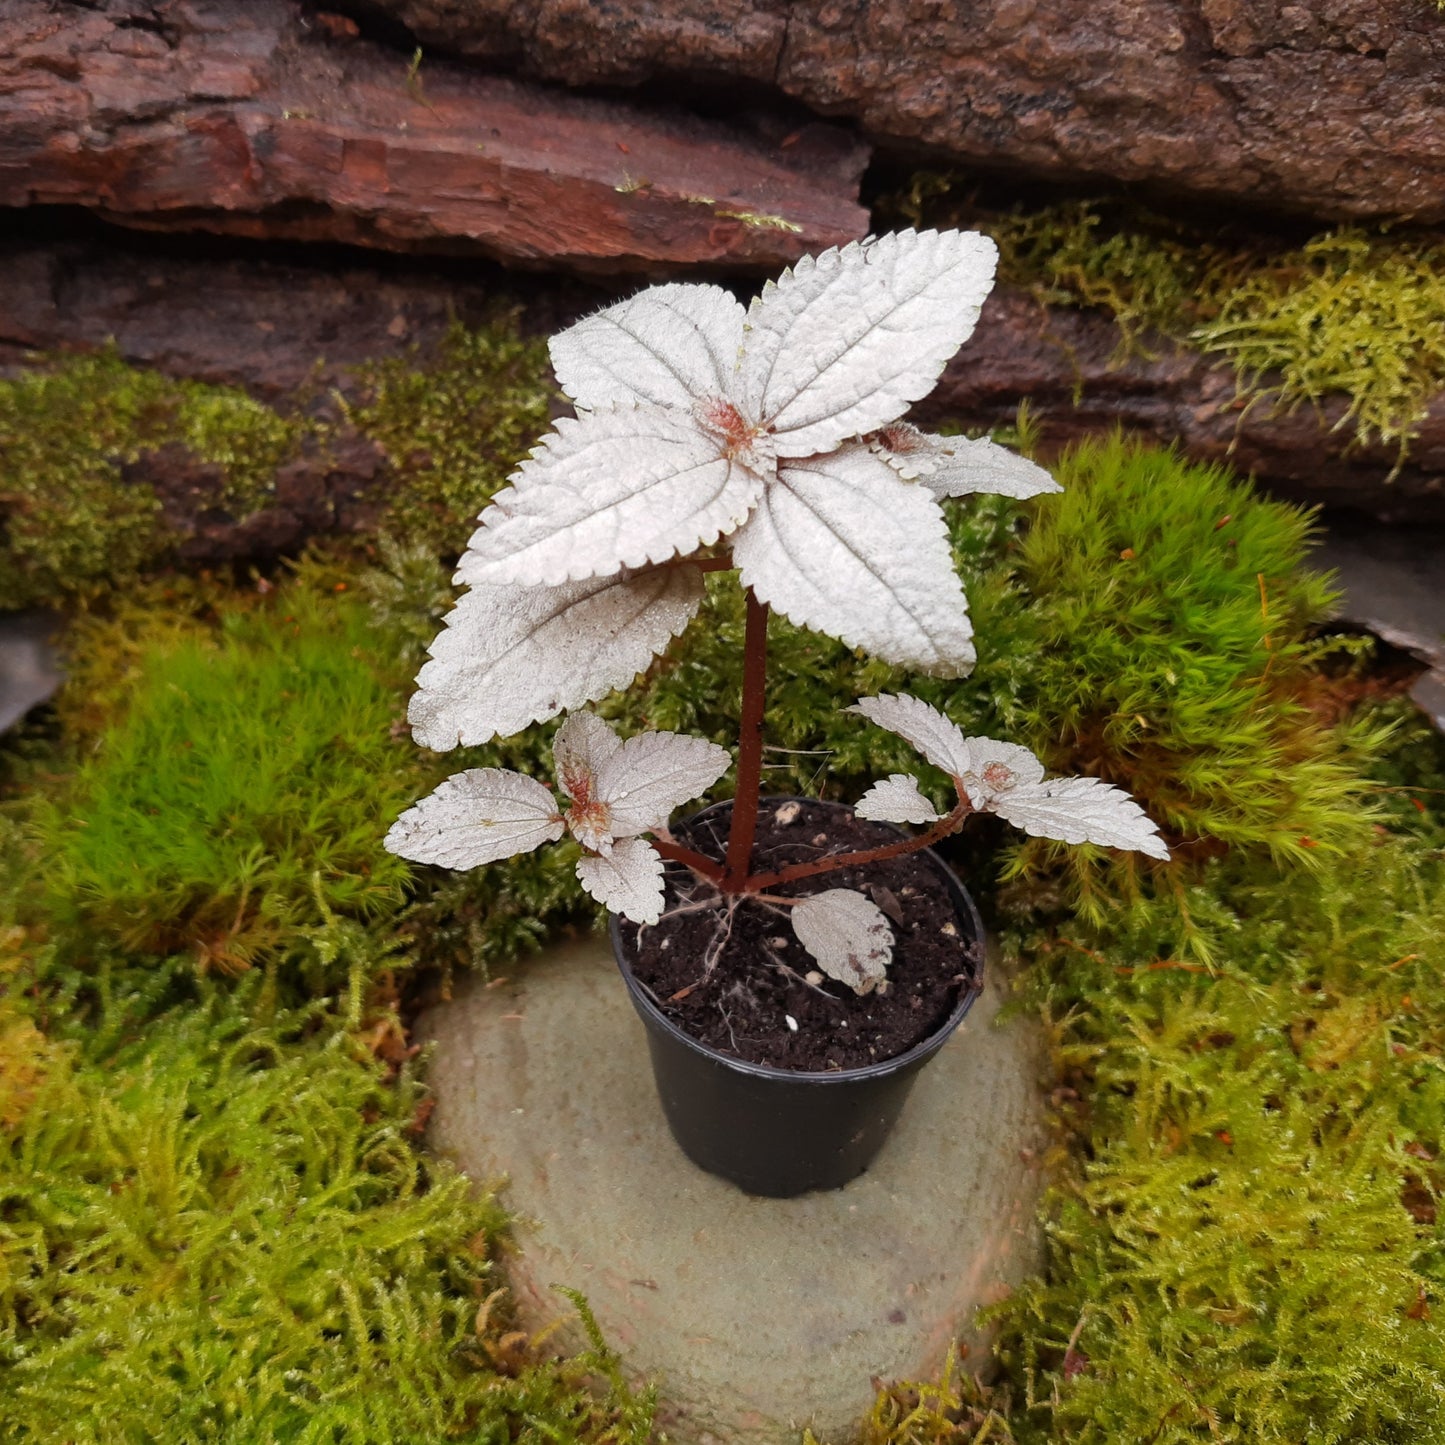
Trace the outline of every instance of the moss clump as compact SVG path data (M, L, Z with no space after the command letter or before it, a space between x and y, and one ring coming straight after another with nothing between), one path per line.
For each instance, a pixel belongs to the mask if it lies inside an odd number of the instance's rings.
M545 341L520 335L515 313L503 313L476 330L454 323L434 360L390 359L363 367L357 375L365 396L347 409L350 420L381 447L403 480L383 522L386 529L403 543L423 543L439 554L458 551L478 513L546 426L553 391Z
M1275 394L1283 404L1320 403L1333 394L1346 396L1349 404L1338 425L1351 425L1359 441L1396 442L1402 459L1433 398L1445 389L1445 249L1345 229L1315 238L1305 246L1251 272L1219 295L1216 316L1193 329L1189 338L1206 352L1224 355L1233 363L1244 394Z
M1367 729L1346 737L1312 713L1306 699L1323 654L1311 631L1328 616L1336 598L1326 578L1305 568L1312 528L1310 513L1262 498L1218 467L1199 466L1115 437L1073 449L1057 468L1065 493L1041 503L1019 545L1016 578L1022 606L1012 611L1007 639L994 638L993 647L1029 660L1018 672L981 667L1008 735L1019 735L1059 772L1096 774L1129 788L1190 856L1197 857L1224 846L1306 866L1359 838L1369 828L1359 806L1359 758L1371 746ZM1082 881L1092 876L1088 852L1038 845L1027 856L1064 858Z
M1445 1110L1445 1005L1436 986L1445 916L1445 879L1440 856L1392 837L1357 850L1319 875L1288 881L1221 864L1192 893L1193 920L1210 933L1213 968L1179 962L1177 916L1154 903L1103 931L1081 926L1053 940L1031 977L1032 994L1054 1031L1065 1076L1087 1101L1071 1118L1082 1148L1074 1179L1054 1194L1049 1278L1028 1288L1009 1306L1010 1356L1027 1403L1014 1420L1019 1439L1094 1442L1154 1438L1162 1445L1203 1439L1416 1442L1445 1440L1445 1326L1441 1325L1440 1158Z
M1075 202L1002 218L972 220L1000 241L1002 276L1052 304L1102 307L1119 323L1121 359L1152 329L1231 363L1242 398L1281 410L1343 397L1347 405L1338 425L1349 428L1356 443L1395 443L1404 458L1433 397L1445 390L1445 251L1435 239L1345 227L1316 235L1302 245L1286 246L1258 241L1225 242L1135 207ZM910 218L947 219L951 210L947 177L922 178L892 206Z
M153 488L126 478L123 469L145 452L173 444L186 447L201 461L222 466L225 476L216 504L244 515L263 505L276 469L297 447L306 424L282 417L235 388L180 381L125 364L112 349L89 355L56 357L13 380L0 382L0 608L62 604L132 578L164 555L169 539Z
M384 830L410 799L420 777L414 752L390 735L399 710L395 695L377 664L364 606L350 595L293 586L263 602L222 611L218 625L172 624L132 645L130 667L89 703L108 724L59 795L37 810L37 827L47 855L53 906L60 915L73 909L130 948L157 953L189 948L217 967L243 967L261 950L285 948L285 935L301 921L319 924L318 907L361 920L399 907L406 866L381 847ZM107 665L113 652L106 639L135 630L134 613L95 628L90 646ZM82 661L75 689L98 684Z
M652 1394L631 1392L600 1337L582 1355L554 1361L514 1328L495 1265L505 1220L496 1201L418 1149L429 1103L412 1071L403 1029L377 982L355 972L339 999L255 973L240 981L198 978L186 959L158 964L51 915L46 857L22 828L0 811L0 1197L4 1202L0 1264L0 1439L37 1445L305 1441L390 1445L565 1441L644 1445L651 1433ZM289 940L295 949L344 941L347 920L335 919L327 937L300 927ZM54 787L54 761L37 754L31 787ZM9 792L28 769L0 753L1 781ZM387 930L352 928L373 954L385 945ZM5 804L23 814L34 792Z
M1183 339L1199 322L1216 315L1219 297L1241 282L1250 269L1246 255L1144 211L1132 209L1119 213L1088 202L1072 202L984 223L1000 246L1000 274L1007 281L1030 288L1041 300L1053 305L1098 307L1108 311L1120 326L1119 360L1142 347L1142 334L1150 329Z
M24 1117L0 1122L0 1186L5 1198L6 1267L0 1274L0 1354L9 1380L0 1405L0 1434L10 1441L128 1445L132 1442L315 1440L397 1445L418 1440L484 1442L516 1438L645 1441L651 1401L629 1395L618 1376L600 1393L587 1383L609 1360L591 1355L559 1365L531 1363L524 1336L503 1334L506 1313L490 1263L502 1217L493 1199L471 1200L467 1180L415 1149L423 1094L408 1075L387 1083L383 1069L322 1005L258 1021L256 988L228 994L211 988L159 1017L121 1007L82 1031L74 1014ZM124 973L108 982L123 997Z

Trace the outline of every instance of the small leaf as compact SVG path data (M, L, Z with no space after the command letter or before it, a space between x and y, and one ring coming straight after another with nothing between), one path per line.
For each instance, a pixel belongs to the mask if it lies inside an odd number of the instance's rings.
M459 582L503 581L551 585L614 574L692 552L738 526L747 517L763 488L763 478L724 453L723 443L686 412L650 406L601 410L561 420L485 511L456 575Z
M462 596L430 650L431 658L420 671L408 711L415 741L437 751L481 744L597 700L632 681L683 630L699 608L704 592L702 572L682 564L620 578L589 579L553 587L528 587L513 583L479 583Z
M655 924L660 918L664 893L662 859L653 847L642 838L630 837L616 842L608 856L585 856L577 863L577 875L584 889L598 902L612 911L639 924Z
M610 725L591 712L578 712L569 715L558 729L553 741L554 770L559 786L574 803L587 804L597 799L597 776L604 763L620 751L622 742Z
M728 397L735 391L737 366L743 338L744 308L731 294L716 285L670 284L652 287L582 320L554 336L548 344L559 385L579 408L591 409L640 402L686 409L703 397Z
M795 934L825 974L864 996L884 980L892 956L893 934L886 917L878 906L856 890L835 888L811 896L791 909Z
M915 776L903 774L892 774L887 779L875 783L857 804L855 810L857 816L877 821L920 824L936 821L941 817L932 804L920 791Z
M904 482L865 446L852 446L830 455L787 464L733 540L733 556L744 584L794 623L831 635L894 664L949 677L967 674L975 660L967 602L953 564L945 520L934 497L921 488Z
M416 862L436 864L454 869L466 869L532 850L544 842L558 840L565 829L555 798L544 785L520 773L487 767L464 771L444 781L435 791L402 814L386 835L384 847L394 854Z
M802 457L831 450L847 439L883 427L931 390L946 362L971 334L994 278L998 250L991 239L973 232L909 230L806 257L764 289L749 310L745 335L741 398L745 411L774 427L779 456Z
M985 809L991 807L991 798L1001 790L1042 782L1045 772L1043 765L1031 751L1019 745L983 737L966 738L971 765L963 780L967 794L976 808Z
M927 434L908 423L896 422L871 435L870 444L903 479L917 479L939 498L979 493L999 494L1020 500L1063 489L1044 468L989 440Z
M876 724L897 734L914 746L930 762L952 776L962 777L970 772L971 760L968 742L960 728L937 709L910 695L905 694L883 695L861 699L846 710L860 714Z
M1170 853L1153 823L1128 793L1093 777L1074 777L1018 786L991 799L988 808L1032 836L1050 838L1073 844L1085 842L1140 852L1167 862Z
M674 807L697 797L715 783L730 766L733 759L727 749L702 738L668 732L645 732L630 738L598 767L596 778L596 798L609 809L611 835L620 839L664 825Z

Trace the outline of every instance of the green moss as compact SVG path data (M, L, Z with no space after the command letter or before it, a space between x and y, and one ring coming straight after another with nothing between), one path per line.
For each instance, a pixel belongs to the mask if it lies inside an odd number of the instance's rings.
M292 453L305 427L252 400L238 389L177 380L125 364L112 349L88 355L54 357L0 388L0 608L59 603L96 593L131 578L164 555L169 539L153 488L126 477L123 470L145 452L172 444L184 446L202 462L220 465L225 471L216 504L244 515L264 504L276 467Z
M407 866L381 848L381 837L423 777L413 751L390 735L400 706L376 665L364 607L353 597L294 586L263 603L223 612L217 626L163 626L149 639L136 639L125 674L112 680L107 726L57 798L38 808L37 821L57 912L74 911L130 948L159 953L188 948L218 967L242 967L261 950L282 948L298 921L320 923L317 906L360 920L396 909ZM112 651L106 639L134 628L133 613L94 632L90 645L109 663ZM82 661L76 689L97 685Z
M1178 916L1160 904L1144 905L1103 931L1076 924L1065 937L1032 940L1031 992L1054 1032L1064 1075L1085 1100L1070 1117L1081 1146L1074 1175L1053 1197L1050 1273L1010 1305L1011 1359L1029 1403L1015 1421L1021 1439L1207 1441L1445 1441L1445 1339L1439 1310L1445 1270L1438 1205L1445 1096L1445 1004L1436 985L1445 920L1445 876L1439 854L1393 837L1365 845L1319 875L1279 880L1260 870L1218 864L1190 897L1194 923L1209 932L1214 968L1180 962Z
M1445 849L1445 738L1408 698L1396 698L1375 709L1380 721L1391 729L1391 746L1373 762L1370 780L1393 829L1416 838L1423 844L1434 849Z
M481 1445L567 1441L644 1445L651 1432L652 1394L630 1390L599 1336L583 1354L559 1360L516 1331L497 1269L506 1221L496 1201L419 1148L428 1107L385 987L354 972L343 993L285 1006L275 978L199 979L188 961L129 956L103 935L78 938L46 912L48 859L7 812L24 811L24 795L0 810L0 1240L0 1439L50 1445L302 1441L411 1445L420 1440ZM333 918L329 940L299 929L292 946L343 939L348 921ZM55 761L36 754L30 786L50 786Z
M1203 319L1215 315L1219 295L1241 279L1249 268L1245 257L1148 212L1132 209L1121 214L1087 202L1071 202L1030 213L1019 213L985 224L1000 246L1000 275L1009 282L1029 287L1042 300L1053 305L1101 307L1120 324L1119 360L1140 346L1142 332L1151 329L1181 338Z
M437 553L459 552L478 513L548 424L548 402L553 393L545 341L520 335L515 314L505 313L477 330L454 324L435 359L422 363L415 358L383 360L361 369L358 379L366 395L347 410L351 422L380 445L400 475L401 481L383 526L403 543L423 543Z
M1242 399L1281 410L1342 397L1348 405L1340 421L1358 443L1395 443L1404 457L1432 398L1445 389L1445 250L1432 238L1347 227L1325 232L1298 246L1223 240L1135 207L1075 201L998 219L958 218L988 230L1001 244L1001 275L1055 305L1102 307L1120 327L1119 359L1143 345L1145 331L1157 331L1232 364ZM923 176L890 206L907 219L940 222L953 216L950 178Z
M1056 469L1066 491L1039 503L1018 550L1017 599L979 670L1009 734L1021 737L1058 771L1097 774L1131 789L1190 859L1226 846L1268 856L1276 862L1311 865L1369 832L1360 803L1359 763L1372 744L1368 728L1342 733L1313 714L1308 701L1325 652L1310 636L1336 600L1328 580L1306 568L1312 518L1306 511L1265 499L1218 467L1199 466L1116 437L1073 449ZM1085 884L1097 876L1090 852L1035 844L1024 861L1052 856ZM986 660L1005 652L1028 660L1019 669Z
M1359 441L1397 442L1402 459L1433 398L1445 389L1445 249L1346 229L1315 238L1303 247L1255 270L1219 295L1217 317L1194 328L1189 338L1206 352L1222 354L1232 361L1245 394L1276 395L1283 404L1320 403L1332 395L1343 395L1350 403L1339 424L1350 424Z
M388 1084L383 1067L321 1006L265 1018L261 991L206 988L159 1016L127 997L124 969L109 979L104 1016L68 1013L23 1118L0 1122L0 1194L4 1200L6 1266L0 1273L0 1352L8 1382L0 1402L0 1432L6 1440L104 1445L286 1440L366 1442L647 1439L651 1401L627 1393L610 1358L593 1353L563 1364L531 1363L524 1336L503 1336L507 1313L491 1263L503 1218L493 1198L472 1199L463 1177L415 1149L423 1093L407 1073ZM611 1386L596 1391L588 1380L611 1366ZM39 979L17 977L34 998Z

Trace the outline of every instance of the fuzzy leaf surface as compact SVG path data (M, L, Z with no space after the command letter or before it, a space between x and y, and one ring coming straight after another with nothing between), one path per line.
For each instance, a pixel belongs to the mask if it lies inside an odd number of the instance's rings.
M986 438L947 437L925 433L907 423L894 423L874 435L872 445L905 480L918 480L939 498L987 492L1019 499L1063 491L1061 486L1044 468Z
M645 839L631 837L619 840L607 856L585 856L577 863L577 876L588 894L611 911L640 924L655 924L660 917L664 895L663 876L663 859Z
M970 771L972 760L968 741L960 728L937 709L917 698L907 694L884 694L860 700L845 710L860 714L876 724L897 734L914 746L929 761L953 777L965 777Z
M463 870L529 851L564 834L564 825L555 799L548 789L535 779L507 770L488 768L466 770L447 779L432 793L402 814L385 837L386 849L409 860Z
M629 738L597 767L595 796L608 808L611 835L622 839L663 825L676 806L695 798L712 786L732 764L728 750L703 738L669 732L645 732Z
M717 438L705 432L688 413L651 406L606 409L561 420L485 511L456 573L459 582L501 581L554 585L660 562L712 542L744 521L763 488L763 478L724 454Z
M558 729L553 741L554 770L559 786L573 802L586 804L597 797L597 775L603 764L621 749L623 743L609 724L590 712L578 712L570 715Z
M715 285L674 283L652 287L579 321L550 339L549 346L553 366L563 391L583 410L642 402L688 409L695 399L732 394L743 337L744 308L730 293Z
M963 775L964 787L975 808L986 809L992 806L991 800L996 794L1020 785L1029 786L1042 782L1045 772L1043 765L1031 751L1019 745L983 737L966 738L970 761L969 771Z
M999 792L988 801L987 808L1032 836L1050 838L1069 843L1087 842L1136 851L1167 862L1170 854L1156 827L1128 793L1093 777L1070 777L1019 786Z
M795 934L825 974L849 987L859 996L869 993L883 981L892 955L893 933L886 917L878 906L856 890L837 888L814 894L791 909L791 917Z
M919 789L916 776L904 774L892 774L888 778L875 783L856 804L855 811L859 817L886 822L920 824L938 821L941 816Z
M620 578L596 578L549 587L531 587L509 582L480 582L462 596L430 650L432 658L421 668L407 714L416 742L437 751L481 744L599 699L630 682L683 631L700 606L704 592L703 574L692 566L674 566Z
M747 522L733 537L733 556L744 584L793 622L841 639L894 664L944 676L964 676L976 661L967 602L953 564L945 521L935 499L921 487L904 482L868 448L859 444L826 456L784 465Z
M972 333L994 277L998 251L992 240L975 232L903 231L802 259L765 288L748 311L741 385L742 403L748 414L774 426L779 457L802 457L831 450L849 438L886 426L932 389L946 362Z

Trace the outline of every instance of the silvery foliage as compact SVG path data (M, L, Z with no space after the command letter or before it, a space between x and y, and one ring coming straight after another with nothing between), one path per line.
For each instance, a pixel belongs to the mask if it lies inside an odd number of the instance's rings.
M883 982L892 953L893 935L886 917L878 906L855 889L837 888L820 892L796 904L790 917L796 935L825 974L849 987L860 996L870 992Z
M987 738L969 738L942 713L911 695L884 695L863 699L848 709L907 739L929 760L952 777L957 789L975 811L994 812L1030 835L1076 844L1087 842L1144 853L1162 861L1170 856L1156 826L1126 791L1091 777L1045 779L1045 768L1032 752L1022 746ZM897 774L871 787L855 808L860 817L883 821L916 823L937 821L943 817L921 793L914 776Z
M445 780L434 792L401 815L384 840L389 851L414 861L464 870L531 850L570 831L586 851L576 867L585 890L602 905L638 923L656 923L663 901L663 860L641 835L665 826L672 809L709 789L732 763L728 750L703 739L666 732L643 732L623 742L604 720L585 712L571 714L558 729L553 747L556 776L565 804L545 785L523 774L496 768L469 769Z
M1025 497L1059 489L1045 471L990 441L930 436L898 419L909 404L930 392L945 363L971 334L993 279L997 248L977 233L903 231L802 259L745 307L716 285L672 284L653 287L584 319L551 339L553 367L579 415L560 420L487 508L454 576L469 588L432 649L408 713L417 741L436 750L479 744L599 699L646 668L695 615L703 595L702 574L688 559L719 541L729 546L743 583L787 618L906 667L947 676L965 675L975 658L966 600L952 563L940 498L978 491Z
M745 307L717 285L657 285L582 320L550 340L554 369L578 416L559 420L481 516L453 579L468 588L432 646L408 712L416 741L437 751L484 743L600 699L650 665L695 616L705 592L698 553L724 542L746 588L790 620L917 671L962 677L976 660L965 596L953 565L940 499L985 491L1021 499L1060 489L1047 472L990 441L928 435L900 417L932 388L947 361L972 333L994 278L997 248L979 233L902 231L802 259ZM386 846L405 857L464 869L529 850L570 830L587 851L577 873L590 895L636 922L656 922L663 902L662 858L640 835L665 826L670 809L707 789L729 765L728 753L705 740L651 732L623 742L594 715L571 712L553 745L565 809L541 783L502 769L471 769L450 779L396 822ZM1032 833L1167 854L1128 796L1089 778L1044 782L1038 761L1021 748L963 736L943 715L910 697L868 699L856 709L899 732L953 777L974 806L998 812ZM878 907L854 889L828 889L793 906L794 931L825 972L863 994L878 986L891 955L892 931ZM876 785L857 808L863 817L925 824L940 817L912 777L900 773Z

